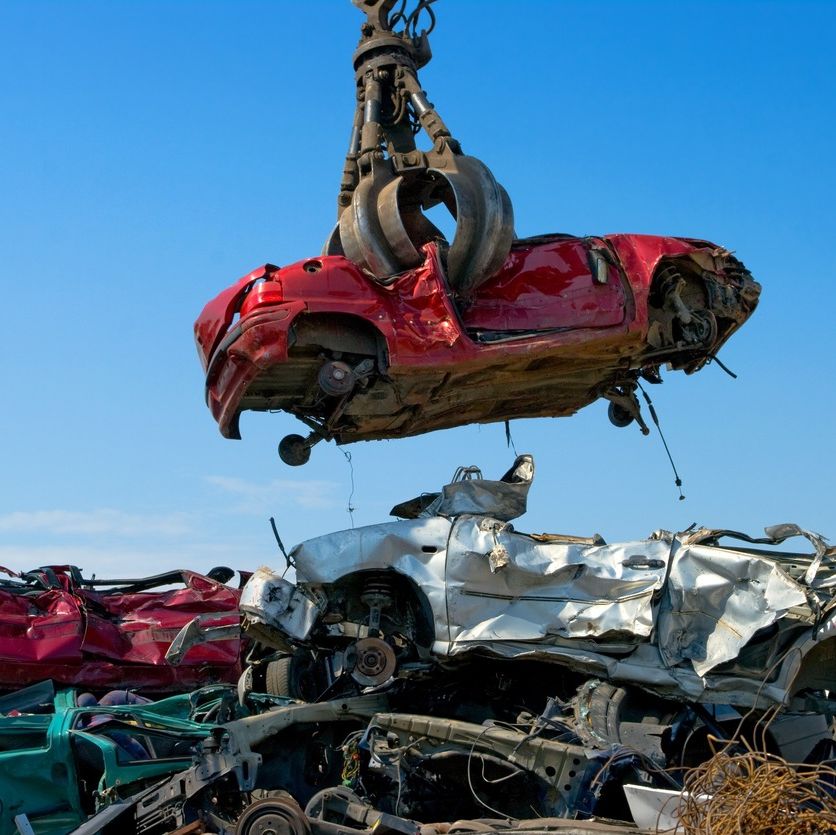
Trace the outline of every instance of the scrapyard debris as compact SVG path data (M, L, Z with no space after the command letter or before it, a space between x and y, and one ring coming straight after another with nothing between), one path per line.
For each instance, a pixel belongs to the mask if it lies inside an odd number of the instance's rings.
M359 832L443 835L448 832L553 831L568 833L634 833L621 785L681 787L691 773L679 764L665 771L655 759L623 744L588 745L565 720L565 704L550 698L539 716L522 709L515 722L478 718L476 705L460 705L458 709L471 712L473 722L449 717L454 708L440 700L435 715L391 711L400 697L394 693L374 693L305 705L279 696L248 694L241 705L232 687L219 685L155 703L82 705L73 690L53 694L43 685L15 695L13 711L0 699L0 733L8 744L0 757L29 767L3 770L0 780L10 801L0 812L0 834L14 832L12 821L22 816L39 831L142 833L146 835L193 832L254 834L267 831L291 835L348 835ZM62 780L48 780L62 762ZM705 755L699 748L688 755L693 762ZM41 745L36 734L50 737L50 746ZM35 772L52 785L36 785ZM513 693L506 692L506 707L513 707ZM826 776L827 766L809 771ZM715 832L695 828L693 835Z
M826 772L834 747L836 639L836 554L822 537L792 525L775 526L762 539L715 528L672 534L661 531L646 540L608 545L601 538L517 533L512 522L524 512L535 469L531 455L521 455L500 480L485 480L477 467L460 467L453 482L394 508L405 519L320 537L292 548L295 583L262 568L251 576L242 593L243 627L254 642L237 688L219 685L151 704L128 693L99 699L39 686L0 698L0 735L9 767L2 770L0 797L17 798L0 809L0 835L12 832L21 815L39 831L178 833L321 835L371 834L430 835L475 831L634 832L624 785L681 792L720 744L731 757L756 749ZM203 618L184 627L185 636L228 637L237 627ZM813 546L798 552L774 551L775 544L800 535ZM180 663L205 647L175 643Z
M580 833L589 818L632 821L623 785L673 791L675 797L720 746L733 757L751 750L826 770L833 757L836 666L836 553L821 536L792 525L774 526L758 539L727 530L701 528L674 535L661 530L645 540L609 545L600 538L515 532L512 521L524 512L535 469L532 456L522 455L500 480L486 480L476 467L460 467L453 482L392 509L404 520L319 537L292 548L296 582L259 568L242 593L243 628L255 642L237 693L244 704L258 690L302 702L232 724L225 750L262 754L258 786L289 792L296 804L262 798L242 819L247 825L290 816L293 832L377 829L426 835L437 820L477 820L459 831L500 831L506 822L530 820L519 827L552 831L574 819ZM807 538L813 550L776 551L774 546L792 537ZM314 724L297 735L283 736L293 722Z
M311 433L287 436L278 448L283 462L297 466L309 460L311 447L323 438L343 445L354 441L404 437L450 427L538 416L565 417L602 397L610 402L609 419L619 427L635 422L647 434L637 395L639 379L658 384L662 365L692 373L705 366L755 309L761 288L738 259L718 245L691 239L628 235L579 238L553 234L515 242L501 269L475 290L466 307L457 306L450 297L442 249L432 242L423 248L422 263L382 286L341 255L329 255L279 268L267 265L254 271L207 303L195 325L197 346L206 374L206 401L224 437L239 438L240 412L284 410L300 419Z
M678 819L684 835L735 835L741 831L751 835L807 835L811 833L836 833L836 768L822 763L794 767L774 754L749 750L739 754L730 754L726 748L687 775L684 793ZM831 763L836 764L831 750Z
M240 635L236 634L221 642L204 643L183 665L175 669L165 662L165 653L177 632L199 614L212 613L217 624L238 624L239 589L225 585L236 572L220 566L206 576L190 571L174 571L141 579L105 580L87 579L75 566L44 566L22 574L0 567L6 577L0 578L0 690L10 690L48 677L61 684L101 689L116 687L141 688L150 693L180 691L217 681L235 681L240 671ZM242 583L250 575L239 575Z
M103 815L89 832L98 832L106 821L130 811L140 798L148 798L148 787L159 787L164 778L191 768L194 756L203 756L204 779L218 777L217 762L211 763L212 737L220 724L265 708L289 702L285 699L260 696L250 697L247 708L240 706L232 685L213 685L185 695L175 695L153 703L122 690L97 699L73 689L56 690L48 680L0 698L0 834L26 831L16 826L16 817L23 815L37 833L69 832L103 809ZM149 819L136 826L103 831L134 832L169 831ZM245 767L247 759L239 756L237 767ZM169 800L176 803L177 797L169 794Z
M14 706L0 699L0 734L5 742L0 758L6 760L0 776L5 804L0 809L0 834L9 835L21 820L40 832L112 832L154 835L170 832L258 833L263 832L334 835L363 832L440 835L451 828L434 822L454 812L470 812L482 821L458 825L459 831L554 830L567 821L526 820L538 803L567 815L567 802L586 791L592 770L584 749L524 730L388 712L389 698L373 694L314 704L293 703L280 697L248 694L246 705L239 705L233 687L219 685L154 703L134 698L132 704L81 704L76 691L53 692L47 683L14 694ZM484 820L485 803L500 801L524 813L522 819ZM465 780L471 789L456 797ZM416 819L406 817L406 807L417 813Z

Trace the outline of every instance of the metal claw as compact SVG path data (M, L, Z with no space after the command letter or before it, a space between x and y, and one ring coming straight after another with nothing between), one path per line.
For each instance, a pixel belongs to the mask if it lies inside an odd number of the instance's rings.
M340 217L338 240L333 234L326 245L326 252L340 252L378 278L387 278L420 265L422 258L418 249L430 240L443 238L442 233L420 212L423 191L425 206L442 200L456 220L456 230L449 251L447 269L449 284L460 295L467 296L502 266L510 248L514 232L513 208L506 192L483 163L474 157L462 155L447 155L430 171L440 182L430 199L426 197L426 184L408 184L402 176L394 176L386 170L386 163L378 163L372 174L361 178L349 205Z
M353 60L357 85L357 105L338 198L338 223L325 245L326 254L342 254L378 280L385 280L422 264L421 246L445 237L423 212L443 201L457 223L447 258L447 277L452 291L465 298L502 267L514 237L513 207L506 192L481 160L461 154L461 148L421 87L415 72L431 58L426 31L417 36L414 17L433 0L423 0L402 33L392 31L395 21L404 19L403 8L392 16L397 0L352 0L367 16ZM428 151L417 150L414 135L422 129L433 143Z
M381 191L391 182L393 177L380 165L376 165L371 174L361 179L353 193L351 203L340 216L339 223L341 245L347 258L364 268L378 278L390 277L408 268L401 263L389 243L381 225L381 221L378 209L378 199Z
M421 264L422 258L406 229L406 225L399 201L399 193L404 182L404 178L400 175L382 188L378 196L377 203L377 211L380 225L389 247L403 268L417 267ZM413 214L420 215L420 211Z
M438 167L429 170L443 177L451 189L453 200L444 200L456 220L456 230L447 258L447 278L453 289L461 295L468 295L501 267L508 254L514 235L513 207L507 193L484 164L476 158L458 154L442 168Z

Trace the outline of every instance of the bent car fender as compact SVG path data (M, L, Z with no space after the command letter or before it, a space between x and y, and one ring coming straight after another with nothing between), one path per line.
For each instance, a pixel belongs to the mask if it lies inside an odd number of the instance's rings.
M265 567L260 567L250 578L243 589L239 608L243 614L255 622L280 629L290 637L302 641L306 640L314 626L322 610L322 606L304 594L302 590L289 581Z

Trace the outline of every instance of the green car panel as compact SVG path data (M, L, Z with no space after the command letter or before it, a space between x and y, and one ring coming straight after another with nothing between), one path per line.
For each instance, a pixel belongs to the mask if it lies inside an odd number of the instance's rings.
M31 711L48 711L27 713L25 704L0 717L0 835L17 835L15 817L25 813L36 835L54 835L71 832L102 806L132 794L191 765L193 747L207 737L218 724L209 717L216 717L222 703L231 704L234 688L220 685L146 704L78 707L75 690L59 690L48 703L43 699L43 688L34 697Z

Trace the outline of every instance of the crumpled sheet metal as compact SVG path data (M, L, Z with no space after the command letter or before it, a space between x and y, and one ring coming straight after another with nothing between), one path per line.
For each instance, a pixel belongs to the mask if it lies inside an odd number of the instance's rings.
M447 567L449 616L452 641L457 644L495 640L535 641L553 635L568 638L602 638L610 634L648 637L653 627L652 598L664 581L669 545L663 542L631 542L608 546L589 546L572 543L541 543L503 527L479 523L491 521L465 516L457 521L450 536ZM508 554L508 565L494 575L486 557L498 543Z
M452 483L444 486L438 503L433 505L435 512L442 516L454 517L466 514L483 514L502 521L509 521L523 515L527 508L527 496L531 482L511 483L489 480L475 479Z
M279 628L294 639L306 640L316 622L321 610L314 601L305 595L293 584L287 580L274 574L269 568L261 567L255 571L242 592L240 603L240 612L257 623L262 623Z
M805 604L807 597L803 587L792 579L773 561L728 549L697 545L677 549L658 622L660 651L667 665L673 666L686 659L690 660L696 673L701 676L720 664L737 657L741 649L757 631L773 623L793 607Z
M676 692L709 702L733 691L744 701L783 701L792 682L784 668L775 681L764 683L728 671L712 676L714 668L736 659L754 634L789 614L812 623L811 595L818 595L818 639L836 627L836 612L824 587L829 581L821 572L812 586L784 571L779 553L774 558L706 543L711 533L673 535L661 532L645 540L607 545L570 541L543 541L515 531L506 522L483 515L465 514L449 518L439 515L339 532L301 543L293 552L299 584L328 584L357 571L391 570L409 578L427 599L435 615L434 654L443 657L475 652L508 658L553 658L581 671L643 684L662 693ZM781 526L782 534L799 535L794 526ZM484 489L500 482L473 481Z
M435 612L445 609L445 572L446 546L452 522L442 517L433 517L361 527L304 541L291 551L290 556L296 567L297 581L315 584L331 583L354 571L379 570L392 570L410 579L424 595ZM447 642L449 638L447 624L437 620L436 625L436 640Z
M743 533L726 529L713 529L701 528L680 535L680 540L685 544L704 544L707 540L714 541L726 537L754 544L778 545L793 537L804 537L814 546L815 555L810 561L804 576L804 583L814 589L828 589L836 587L836 572L829 572L829 576L817 576L825 557L836 558L836 548L828 545L826 538L820 534L804 529L793 523L783 523L765 528L765 537L752 537Z
M198 614L218 613L220 625L237 623L239 591L192 571L181 571L182 587L125 593L98 590L76 585L68 566L50 566L58 586L41 590L24 586L0 588L0 689L19 686L49 678L64 684L74 684L92 688L143 687L156 692L187 689L216 680L235 681L240 671L240 639L233 639L204 644L196 649L182 667L175 669L165 662L165 653L178 631ZM17 573L4 570L13 577Z

